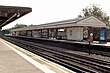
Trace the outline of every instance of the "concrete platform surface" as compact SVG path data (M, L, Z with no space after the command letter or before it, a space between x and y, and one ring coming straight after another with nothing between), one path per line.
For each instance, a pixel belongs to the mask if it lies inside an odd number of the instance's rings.
M66 68L61 66L46 59L32 53L26 50L24 50L24 49L17 46L4 40L0 38L0 73L76 73Z
M45 73L39 69L27 61L16 53L2 42L1 38L0 41L0 73Z

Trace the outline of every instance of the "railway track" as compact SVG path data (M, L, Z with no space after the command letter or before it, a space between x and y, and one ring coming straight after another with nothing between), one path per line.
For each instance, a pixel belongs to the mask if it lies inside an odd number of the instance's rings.
M79 72L84 72L97 73L95 72L104 73L109 73L110 71L110 62L106 62L106 61L99 60L92 58L90 58L88 57L75 54L71 54L64 51L63 51L56 49L53 48L59 48L57 47L51 46L42 44L34 43L35 42L30 42L22 40L11 38L7 38L5 39L19 46L24 48L25 49L34 53L50 60L57 63L62 65L74 71Z
M55 46L53 47L57 46L56 47L64 48L62 49L61 50L65 49L63 50L72 50L84 52L93 54L105 56L110 57L110 48L109 50L110 47L108 46L93 45L92 44L89 48L88 44L84 44L76 43L73 41L74 42L66 41L62 40L64 41L56 40L54 40L42 38L26 37L22 36L21 36L7 36L10 37L18 39L32 42L37 43L48 45Z

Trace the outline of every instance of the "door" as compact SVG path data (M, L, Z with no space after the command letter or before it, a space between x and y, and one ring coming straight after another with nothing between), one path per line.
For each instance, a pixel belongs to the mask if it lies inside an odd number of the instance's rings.
M78 29L76 36L77 34L76 38L78 39L75 40L81 40L81 33Z

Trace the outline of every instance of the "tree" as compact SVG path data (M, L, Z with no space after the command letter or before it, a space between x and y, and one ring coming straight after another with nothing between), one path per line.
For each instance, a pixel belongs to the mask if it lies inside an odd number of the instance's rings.
M21 24L19 24L17 23L14 28L18 28L27 27L27 25Z
M82 9L82 11L85 17L87 16L91 16L92 15L96 16L100 19L104 21L106 24L106 25L110 27L110 17L108 16L107 16L106 12L102 10L103 9L99 7L101 6L94 4L91 6L87 6L86 8ZM99 33L100 29L98 28L94 28L94 32L93 33L94 35L94 39L98 39L99 37Z
M10 34L12 29L13 28L7 28L9 29L2 30L2 34L4 35L5 34Z
M3 32L1 33L6 34L10 34L10 29L6 29L1 31Z
M14 27L8 29L2 30L3 34L10 34L12 29L20 28L24 27L28 27L26 26L28 25L20 24L17 23Z
M83 9L82 11L85 17L87 16L94 15L101 19L102 20L108 25L106 26L110 26L110 17L108 16L107 16L106 12L102 10L103 9L99 7L101 6L94 4L93 5L89 7L89 6Z

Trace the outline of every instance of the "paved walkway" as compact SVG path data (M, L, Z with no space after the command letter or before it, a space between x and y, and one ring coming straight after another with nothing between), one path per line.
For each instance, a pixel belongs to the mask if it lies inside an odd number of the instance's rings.
M57 64L45 59L30 52L19 47L4 40L0 38L0 73L76 73L68 69Z
M3 42L0 38L0 73L43 73L43 71L42 71L30 63L20 56L15 52L3 43Z

